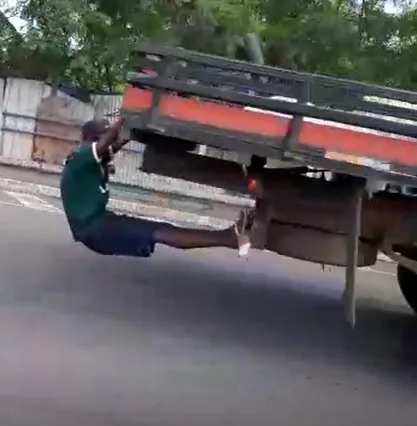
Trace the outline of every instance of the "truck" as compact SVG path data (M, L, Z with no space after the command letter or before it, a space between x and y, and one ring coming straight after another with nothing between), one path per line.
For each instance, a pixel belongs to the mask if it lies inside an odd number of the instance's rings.
M254 248L274 252L279 255L321 264L345 267L345 284L342 298L347 321L353 326L355 322L355 289L357 269L376 264L379 252L385 254L397 265L397 280L405 299L413 310L417 312L417 199L410 191L389 191L390 187L417 187L417 123L416 119L417 93L326 76L299 72L193 52L182 48L141 43L132 52L121 111L124 116L129 139L146 144L141 171L215 187L254 198L256 209L268 209L270 216L265 243ZM240 154L235 160L215 158L201 154L198 149L202 145Z

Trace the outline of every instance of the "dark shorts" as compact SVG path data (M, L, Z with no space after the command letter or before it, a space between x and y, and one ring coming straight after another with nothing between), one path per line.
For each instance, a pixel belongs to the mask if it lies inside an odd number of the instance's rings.
M100 254L107 255L143 257L150 257L154 251L156 242L154 235L157 228L159 227L157 222L149 221L122 215L118 215L108 211L105 218L91 228L87 234L78 239L89 249Z

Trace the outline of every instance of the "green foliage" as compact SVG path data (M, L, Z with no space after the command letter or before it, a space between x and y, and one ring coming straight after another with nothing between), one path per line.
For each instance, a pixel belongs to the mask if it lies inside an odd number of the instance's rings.
M117 91L123 87L124 67L131 48L137 41L145 39L160 43L183 46L187 48L232 57L247 57L243 49L245 33L259 33L266 62L275 65L412 89L417 89L417 7L397 0L398 10L396 14L386 12L388 1L378 0L141 0L20 0L15 11L27 23L24 32L20 34L10 23L6 9L0 6L0 65L0 73L57 82L71 82L96 91Z

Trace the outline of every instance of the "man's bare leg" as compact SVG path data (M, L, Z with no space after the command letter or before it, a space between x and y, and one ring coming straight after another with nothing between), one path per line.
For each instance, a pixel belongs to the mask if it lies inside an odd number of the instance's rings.
M156 242L162 244L181 249L190 249L216 247L237 248L237 237L233 227L225 230L207 230L184 228L173 226L164 226L156 231L155 236Z
M237 249L241 240L238 235L246 234L250 240L255 216L254 211L249 211L245 215L243 211L235 224L228 228L223 230L207 230L187 228L178 227L167 224L156 230L155 235L156 242L162 244L177 248L184 249L208 248L213 247L221 247Z

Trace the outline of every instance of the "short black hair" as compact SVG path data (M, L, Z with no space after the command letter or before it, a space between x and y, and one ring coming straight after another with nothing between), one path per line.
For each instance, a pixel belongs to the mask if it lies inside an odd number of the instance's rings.
M87 141L94 142L98 140L102 134L106 131L110 124L107 119L103 119L99 120L91 120L86 122L82 127L82 140Z

